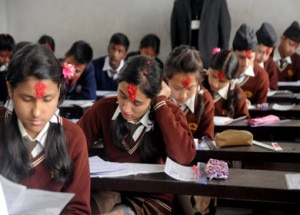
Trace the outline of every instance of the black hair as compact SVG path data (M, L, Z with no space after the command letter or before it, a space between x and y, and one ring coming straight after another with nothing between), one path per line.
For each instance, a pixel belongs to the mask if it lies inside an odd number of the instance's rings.
M14 39L11 35L7 34L0 34L0 50L12 51L15 45L15 43Z
M236 78L238 74L239 62L239 61L234 51L226 50L221 50L221 51L212 56L212 58L210 64L210 68L215 70L222 71L224 72L227 79L231 80ZM237 93L234 87L228 93L228 98L227 100L225 109L226 109L227 116L231 116L234 111L234 108L236 104L238 97Z
M159 37L154 34L149 34L145 36L144 36L141 41L140 44L140 48L144 48L151 47L155 50L156 55L158 55L160 51L160 41Z
M121 33L116 33L112 35L110 39L109 44L113 44L111 43L124 46L126 51L128 51L130 43L128 38L125 34Z
M37 44L32 44L23 47L14 54L8 68L7 80L13 90L17 87L19 83L26 81L28 77L33 76L38 79L48 79L54 81L60 89L60 101L62 101L65 93L64 86L64 78L62 74L62 68L60 63L54 55L52 51L43 45ZM3 144L0 144L0 156L1 158L0 173L12 181L19 182L29 176L33 173L30 164L30 159L26 148L21 136L18 125L16 112L14 111L6 116L5 126L3 135L0 140ZM50 122L50 123L44 149L45 159L45 163L54 176L54 180L59 183L67 182L71 169L71 165L67 150L65 135L62 125L59 123L54 123Z
M12 52L11 59L13 55L19 50L25 46L28 45L33 44L31 42L27 41L20 41L22 42L18 42L13 49Z
M203 69L203 64L201 56L199 51L194 48L194 47L186 45L181 45L179 46L174 48L167 58L164 71L165 73L166 79L172 79L173 75L179 73L196 73L196 76L198 80L198 84L200 85L202 80L201 73ZM202 94L198 93L197 98L199 102L199 107L195 114L197 117L199 121L200 119L204 109L203 105L203 98Z
M203 69L203 63L201 57L200 52L193 47L192 46L184 45L180 45L182 46L175 47L172 51L167 57L164 71L167 79L171 79L174 74L181 73L196 73L198 78L198 81L200 84L201 80L201 73Z
M86 42L82 40L80 40L75 42L74 42L69 50L67 51L66 56L66 57L70 57L73 56L76 62L87 65L90 64L90 63L93 58L93 50L90 45Z
M48 44L53 52L55 51L55 42L53 38L51 36L47 35L43 35L39 38L38 43L41 44Z
M139 55L131 57L120 71L118 79L119 83L124 81L130 84L136 85L145 95L153 101L157 96L161 89L162 77L160 68L155 60L144 56ZM153 136L153 131L151 130L145 134L142 140L139 148L141 152L142 161L151 163L155 161L159 155L164 151L162 149L163 145L162 140L155 140ZM129 134L129 130L127 124L127 122L120 113L116 120L112 124L112 130L111 128L113 139L115 144L121 148L124 148L122 144L123 139ZM150 120L154 121L154 111L151 105L149 116Z

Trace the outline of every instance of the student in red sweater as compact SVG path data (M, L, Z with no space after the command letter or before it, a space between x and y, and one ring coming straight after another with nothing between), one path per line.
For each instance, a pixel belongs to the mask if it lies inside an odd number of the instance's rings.
M213 121L214 113L214 106L212 98L208 91L200 85L201 81L201 74L203 67L201 57L199 51L192 47L185 45L181 45L172 51L167 58L165 66L165 73L166 79L171 90L171 94L170 99L174 101L184 112L189 124L189 127L193 134L194 138L200 139L204 136L208 136L210 139L214 139L214 125Z
M236 80L238 69L239 64L238 59L236 55L233 51L228 50L224 50L220 51L216 47L213 57L212 57L208 71L208 76L204 79L203 84L210 92L213 96L215 108L215 116L226 116L236 118L241 116L245 116L250 117L246 102L246 97L242 89L236 84Z
M238 73L237 82L241 87L250 103L255 104L261 104L267 102L267 94L269 87L269 80L267 72L257 64L254 63L256 47L257 47L257 39L254 30L249 26L245 24L242 24L237 31L233 40L233 49L239 60L239 68Z
M165 65L165 76L171 91L170 99L176 103L184 113L188 121L189 127L193 134L194 138L199 139L201 142L202 137L206 136L212 140L214 139L214 105L211 94L201 85L201 74L203 67L202 60L199 51L192 47L187 45L182 45L173 49L173 50L168 56ZM190 196L178 196L178 199L185 214L193 213L190 202ZM205 207L205 211L208 206L210 201L210 197L201 197L202 203L205 198L206 203ZM203 212L201 208L199 212Z
M280 39L280 43L278 47L274 50L273 55L273 60L277 63L278 69L278 77L279 81L296 81L300 80L300 56L296 51L299 46L300 42L300 26L298 22L294 21L284 32L281 36Z
M65 95L63 70L60 63L56 58L51 50L43 45L38 44L34 45L27 45L14 54L8 68L7 79L7 84L10 100L6 105L7 111L0 116L0 174L13 181L24 185L30 188L59 192L66 192L76 194L66 206L61 214L84 214L88 215L91 214L90 205L90 181L88 156L85 136L80 127L73 123L56 115L57 105L61 103Z
M277 66L272 57L270 57L274 47L277 40L277 35L272 25L266 22L264 22L256 33L258 44L256 50L255 58L255 62L257 63L263 68L267 71L269 79L269 85L270 83L269 89L272 90L278 90L278 71Z
M188 127L186 119L182 111L173 102L168 99L170 95L170 89L163 81L160 68L154 59L149 58L140 55L130 58L120 72L118 80L119 81L117 95L116 97L109 97L96 101L93 106L89 108L78 122L78 124L84 131L86 135L89 148L97 141L101 138L106 156L109 161L118 162L149 163L155 163L162 164L167 156L179 163L184 165L188 165L193 161L196 151L192 134ZM121 210L129 213L150 215L153 214L171 214L171 209L173 202L173 195L165 194L127 193L121 193L122 201ZM108 208L108 211L101 211L101 213L106 213L112 210Z

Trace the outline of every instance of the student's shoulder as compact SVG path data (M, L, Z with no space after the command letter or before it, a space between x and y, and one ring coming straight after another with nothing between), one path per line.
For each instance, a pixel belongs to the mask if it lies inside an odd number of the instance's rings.
M268 77L268 74L266 70L257 64L255 62L253 69L254 67L254 71L255 77L256 77L260 79Z
M97 100L90 108L91 109L94 111L101 111L106 110L103 112L109 111L111 109L116 110L114 109L118 106L117 101L117 97L115 96L110 96L112 97L108 97Z

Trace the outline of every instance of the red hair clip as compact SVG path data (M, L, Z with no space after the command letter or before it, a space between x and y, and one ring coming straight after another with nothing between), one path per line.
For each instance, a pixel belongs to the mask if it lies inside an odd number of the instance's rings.
M138 87L132 84L129 84L127 90L129 95L129 99L132 101L134 101L136 96L137 88Z
M191 81L191 78L189 77L184 77L182 81L181 82L182 86L185 88L186 88L190 85Z
M68 64L64 63L63 70L62 72L65 79L71 79L74 75L76 70L74 65L70 64Z
M223 71L219 71L218 74L219 81L220 79L221 81L224 80L225 76L225 72Z
M148 71L144 70L143 73L145 75L149 74L148 73Z
M252 54L252 50L247 50L246 52L246 56L247 58L251 58Z
M37 99L39 99L43 97L46 93L46 84L44 82L40 81L38 81L35 86L34 89L35 91L35 95Z
M151 61L149 59L147 62L148 67L151 63Z

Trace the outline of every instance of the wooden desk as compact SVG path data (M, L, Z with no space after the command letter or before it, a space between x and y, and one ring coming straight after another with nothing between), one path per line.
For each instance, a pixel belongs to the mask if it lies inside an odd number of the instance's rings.
M294 82L278 82L278 86L279 90L287 90L291 91L295 93L299 93L300 91L300 82L298 81Z
M300 120L288 120L283 122L266 125L263 126L253 127L247 125L247 120L243 120L228 124L230 125L215 126L215 133L221 132L225 130L230 129L247 130L251 132L253 135L255 140L275 141L294 142L300 142Z
M299 197L300 195L300 190L288 190L285 179L285 174L289 172L256 170L236 169L229 169L229 178L226 180L210 180L207 185L201 185L194 182L187 182L175 180L164 173L141 174L115 178L91 178L91 188L97 190L125 191L132 192L166 193L192 195L215 196L219 198L224 198L244 200L259 201L273 202L288 203L300 205Z
M263 109L253 108L249 109L249 111L251 118L260 117L268 115L275 115L281 118L282 119L300 119L300 106L299 104L294 106L293 109L284 111L272 109L272 106L275 104L269 104L269 106L267 109L261 110Z
M267 103L271 103L294 104L299 104L300 102L299 97L297 93L289 92L282 92L280 93L276 93L275 95L269 96L267 98Z

